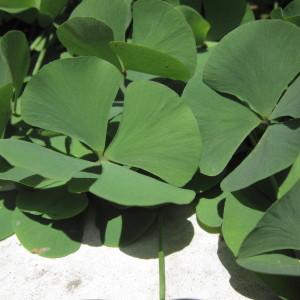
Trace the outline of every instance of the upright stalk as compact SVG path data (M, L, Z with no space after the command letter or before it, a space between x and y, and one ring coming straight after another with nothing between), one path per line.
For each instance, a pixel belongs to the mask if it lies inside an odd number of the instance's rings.
M163 214L164 213L160 212L158 218L158 223L157 221L158 227L158 235L159 233L158 242L158 251L159 269L159 299L161 300L165 300L166 288L165 269L165 255L163 247Z

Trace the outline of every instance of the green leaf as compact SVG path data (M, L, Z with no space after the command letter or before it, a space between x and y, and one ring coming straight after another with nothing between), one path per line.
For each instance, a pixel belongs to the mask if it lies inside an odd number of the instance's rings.
M193 75L196 63L196 46L192 31L182 14L173 6L165 2L158 0L140 0L134 3L133 10L133 36L132 43L114 42L110 43L113 50L119 55L123 62L126 69L147 73L164 77L181 80L187 80Z
M300 93L300 77L298 77L292 85L288 88L286 92L283 96L280 101L276 106L271 116L273 119L281 117L287 117L300 118L300 101L299 97Z
M12 218L14 210L15 192L0 192L0 241L14 234L14 230L12 224Z
M262 20L245 24L228 34L217 46L209 58L204 71L204 81L210 86L220 92L228 93L237 97L242 101L245 102L265 118L269 118L271 113L279 98L288 85L298 73L300 68L300 64L298 48L300 47L300 29L291 24L276 20ZM275 63L280 60L280 64Z
M220 207L224 201L222 201L226 198L224 194L221 194L216 196L214 195L211 197L206 197L200 198L199 202L196 207L196 213L197 219L199 222L207 227L212 228L218 228L222 225L222 221L223 221L222 217L220 214Z
M80 3L71 14L70 19L77 17L88 17L100 21L108 26L112 29L114 36L114 40L119 40L123 41L125 37L125 32L130 23L131 19L131 1L119 0L85 0Z
M219 40L226 34L231 31L236 27L239 26L242 21L246 8L246 0L202 0L203 4L203 8L205 13L205 17L211 25L211 29L208 36L210 40Z
M239 166L235 169L225 178L221 184L222 189L225 191L235 191L241 189L283 170L293 164L299 154L300 144L300 120L293 120L285 123L272 124L266 131L254 149Z
M197 45L203 45L206 39L207 35L208 32L210 28L210 24L195 10L192 8L188 6L182 5L180 5L176 7L184 16L186 20L190 26L193 32L195 39Z
M24 213L20 209L15 209L13 216L13 227L18 238L22 245L29 251L34 254L49 258L57 258L66 256L80 249L80 240L82 236L82 231L81 222L79 222L78 218L74 218L61 221L52 221L44 219L40 217Z
M24 191L20 192L17 198L16 205L21 211L40 216L46 219L58 220L70 218L75 216L85 210L88 204L88 200L85 194L71 194L63 187L59 188L56 188L38 191L39 190L34 190Z
M270 203L268 198L255 188L252 187L242 191L237 192L233 194L229 194L226 198L224 210L223 220L222 231L225 241L227 245L231 250L236 257L237 255L242 243L248 234L256 225L263 215Z
M295 250L300 250L299 219L300 221L300 204L299 200L300 186L300 181L284 196L273 204L251 232L243 243L239 253L239 258L244 258L278 250L286 250L290 249ZM298 260L298 271L300 276L300 264Z
M58 38L71 54L74 54L86 56L96 56L105 60L113 64L121 70L121 67L118 59L109 46L109 42L113 41L113 33L112 29L105 24L92 18L88 17L77 17L69 20L64 23L58 27L57 32Z
M22 97L22 114L24 119L28 124L64 134L80 140L99 152L104 150L105 141L109 111L116 95L122 79L121 73L112 65L95 57L80 57L55 61L49 64L45 67L35 76L31 80L28 84Z
M9 31L0 39L0 43L1 55L6 62L10 73L11 78L11 82L15 89L17 96L20 92L23 84L24 79L27 74L29 68L30 58L30 53L28 43L26 37L23 32L19 31Z
M0 155L13 166L28 170L36 174L47 178L59 180L67 180L80 171L95 165L95 163L67 156L40 146L35 144L19 140L11 139L2 139L0 142Z
M7 12L12 13L18 13L29 8L33 7L38 8L40 3L40 0L21 0L23 1L17 0L0 0L0 9Z
M102 243L107 246L112 247L122 247L127 246L133 243L143 235L149 228L154 222L156 218L156 214L152 211L144 209L138 208L122 209L118 209L110 205L104 204L106 205L101 205L101 209L99 217L99 224Z
M192 177L198 167L200 158L201 148L201 139L195 118L190 110L181 100L177 94L168 88L158 83L147 81L139 81L129 85L125 94L125 104L120 126L116 136L108 148L105 153L105 157L113 161L127 165L141 168L158 176L170 183L177 186L181 186L187 183Z
M248 109L239 103L217 93L206 85L202 80L204 66L211 52L211 51L198 54L198 64L196 73L193 78L189 81L184 90L182 97L185 102L189 105L196 117L202 138L203 145L200 163L200 169L202 173L210 176L214 176L222 172L239 146L252 130L260 124L260 119Z
M281 19L295 24L298 26L300 26L300 2L299 0L296 0L292 1L283 9L280 7L274 9L271 13L271 18L274 19Z
M278 192L278 197L280 198L288 192L300 179L300 153L292 166L288 174L288 175L284 181L281 185Z
M188 204L193 201L195 194L193 191L178 188L167 184L147 176L140 174L129 169L109 162L102 162L102 172L97 181L90 186L90 192L109 201L120 205L129 206L153 206L170 203L181 205Z
M0 89L0 137L3 137L6 127L7 124L10 119L11 115L11 100L13 93L12 85L10 84L9 84L5 86L1 88Z
M237 263L244 268L252 271L261 273L266 274L272 274L290 276L300 276L300 264L299 260L283 254L271 253L272 254L258 255L253 257L241 258L237 258Z
M24 169L17 167L13 167L11 166L2 159L0 159L0 180L4 180L6 182L14 182L22 184L26 186L33 187L37 189L44 189L51 188L57 186L63 185L67 181L61 181L53 179L47 179L41 176L37 175L33 172L29 170Z

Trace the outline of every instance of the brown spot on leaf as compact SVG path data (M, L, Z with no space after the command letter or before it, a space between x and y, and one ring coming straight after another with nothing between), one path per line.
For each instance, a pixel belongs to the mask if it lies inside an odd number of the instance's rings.
M40 255L45 253L49 251L51 249L46 247L45 247L43 248L33 248L31 251L32 253Z

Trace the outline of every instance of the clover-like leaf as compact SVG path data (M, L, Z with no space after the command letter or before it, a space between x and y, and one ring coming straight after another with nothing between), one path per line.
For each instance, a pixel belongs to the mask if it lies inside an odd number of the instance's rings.
M252 187L232 194L228 194L226 198L223 217L222 232L227 245L231 250L236 257L237 255L242 243L246 237L255 227L258 221L259 221L270 204L269 199L261 192L256 188Z
M292 166L287 176L284 181L281 185L278 192L278 197L280 198L288 192L300 179L300 152L296 160Z
M3 180L5 182L10 182L19 183L29 187L33 187L37 189L45 189L63 185L68 181L67 179L62 181L61 180L51 179L45 178L39 175L32 171L18 167L13 167L8 164L5 160L1 159L0 162L0 180Z
M193 199L196 194L192 191L178 188L162 182L148 176L143 175L119 165L104 161L102 164L102 172L98 179L90 186L89 191L95 195L117 204L127 206L154 206L169 203L182 205L185 204L189 204Z
M300 239L299 230L300 208L299 196L300 188L300 182L298 182L283 198L275 202L261 219L253 230L249 234L243 243L239 251L238 260L243 266L260 272L278 274L300 276L300 265L298 259L280 254L273 254L273 251L284 250L300 250Z
M190 26L193 32L195 39L197 45L203 45L206 39L208 32L210 28L210 24L194 9L189 6L183 5L178 5L180 6L176 6L176 7L184 16L186 20Z
M171 5L160 0L139 0L133 4L133 32L132 43L119 42L119 41L109 43L113 49L120 57L123 62L126 69L147 73L164 77L181 80L187 80L193 75L196 63L196 46L192 31L181 12Z
M300 209L299 195L300 191L300 182L298 182L285 196L274 203L269 209L247 237L242 246L239 252L239 257L242 258L253 256L260 254L278 250L285 250L287 249L300 250L300 238L299 231ZM259 239L262 243L256 243Z
M16 205L21 211L40 216L46 219L58 220L70 218L75 216L85 210L88 204L88 200L85 194L72 194L67 191L64 186L59 188L56 188L44 190L35 190L21 191L18 195L16 201Z
M254 149L239 166L226 177L221 184L223 191L235 191L241 189L283 170L293 164L299 154L300 148L300 120L290 120L292 121L270 125Z
M225 195L222 193L218 195L206 195L205 197L201 197L196 207L196 214L198 222L200 222L200 225L203 225L209 229L213 229L218 228L221 226L223 221L222 216L220 212L225 198Z
M273 111L271 116L273 120L274 119L282 117L287 117L300 118L300 102L299 98L300 92L300 77L298 77L287 90L286 92L283 96L280 101L276 106Z
M0 241L14 234L14 231L12 223L12 218L15 206L15 199L16 193L14 192L0 192Z
M7 64L6 68L6 72L10 74L10 81L13 85L15 89L16 94L19 95L24 79L27 74L29 68L30 56L28 43L26 37L23 32L19 31L10 31L4 35L0 40L1 62ZM1 75L1 86L3 85L2 82L3 75ZM1 74L3 71L1 69ZM4 76L9 76L8 74Z
M79 57L75 58L65 59L53 62L44 67L28 84L22 96L22 114L24 119L28 124L57 132L59 132L82 141L100 153L104 151L108 117L110 109L122 80L122 76L118 69L107 62L94 57Z
M247 104L264 118L269 118L275 106L283 92L298 73L300 68L300 55L298 49L300 45L300 29L292 24L276 20L262 20L260 21L247 23L239 27L226 36L222 41L215 49L211 55L205 67L204 74L204 81L210 86L220 92L228 93L235 96ZM273 63L280 59L280 63Z
M205 17L211 25L211 30L209 31L208 38L211 40L219 40L230 31L239 26L242 21L246 8L246 0L202 0L203 9L205 13Z
M77 17L87 17L92 18L103 23L112 29L114 38L114 40L118 40L123 41L125 37L125 32L131 21L131 1L125 0L84 0L75 8L70 17L70 19ZM99 43L103 42L99 40Z
M252 112L241 104L234 101L225 96L219 94L204 83L202 79L204 66L212 50L198 55L198 64L196 74L188 83L184 90L182 97L185 102L189 105L196 117L202 138L203 145L200 163L200 168L201 172L207 175L212 176L216 175L222 172L239 146L254 128L259 125L260 119Z
M41 217L24 213L16 207L13 216L13 227L17 237L23 246L29 251L34 254L49 258L57 258L66 256L80 249L80 240L82 236L82 229L81 222L79 222L78 217L65 220L53 221L41 218Z
M75 158L70 157L40 146L29 142L13 139L0 139L0 155L12 165L24 169L31 171L35 174L51 179L62 180L67 180L73 177L77 173L82 170L96 165L94 163Z
M168 88L160 84L148 81L138 81L130 85L127 89L125 95L125 104L122 119L118 132L113 141L105 152L105 157L110 160L130 166L141 168L158 176L170 183L177 186L182 186L190 180L198 167L201 150L201 139L196 121L192 113L185 103L183 103L177 94Z
M109 46L109 42L113 41L113 32L111 28L105 24L93 18L87 17L74 17L64 23L57 28L57 33L58 37L62 43L68 50L69 53L86 56L96 56L110 62L116 66L121 69L119 61L117 57Z

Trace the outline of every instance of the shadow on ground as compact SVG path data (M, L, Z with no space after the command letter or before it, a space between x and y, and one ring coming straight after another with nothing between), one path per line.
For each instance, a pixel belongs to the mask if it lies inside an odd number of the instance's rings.
M223 265L227 270L231 276L230 281L231 286L240 294L248 298L255 300L277 300L278 298L254 273L246 270L242 268L236 263L233 255L225 244L224 240L220 236L218 244L218 251L217 253L220 260Z

